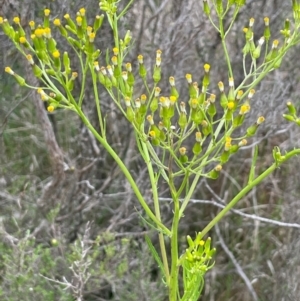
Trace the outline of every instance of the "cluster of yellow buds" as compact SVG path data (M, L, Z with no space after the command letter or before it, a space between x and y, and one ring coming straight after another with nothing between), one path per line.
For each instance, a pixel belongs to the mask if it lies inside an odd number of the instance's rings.
M125 104L124 112L127 118L138 131L144 131L144 123L148 122L149 126L145 133L154 146L166 148L170 142L174 145L177 157L175 161L178 165L199 164L201 156L205 154L203 147L206 139L221 144L215 157L216 165L206 176L216 179L220 173L223 164L228 161L230 155L246 144L245 138L252 135L262 121L262 117L251 127L247 131L244 137L230 139L231 135L234 129L242 125L246 115L251 110L251 100L255 92L252 88L245 96L242 90L236 92L233 77L228 78L228 92L225 92L225 86L222 81L218 83L220 95L208 92L211 81L211 66L207 63L203 65L203 75L200 86L193 78L191 74L186 74L189 94L189 100L181 99L176 84L174 76L169 76L169 94L161 95L161 90L158 86L161 80L161 67L163 55L159 48L156 52L155 61L152 73L154 88L152 93L143 94L138 97L134 95L135 76L130 62L123 65L123 47L131 41L131 33L127 32L124 40L112 49L110 59L110 64L105 66L99 65L100 50L95 48L96 34L103 22L103 15L95 17L93 27L87 24L86 12L84 8L80 8L73 20L69 14L64 15L64 22L57 18L53 20L54 28L58 29L75 50L81 53L85 53L89 64L99 82L112 94L116 92L123 97ZM5 32L25 55L35 75L49 87L52 75L61 81L61 85L70 93L74 88L76 78L81 75L72 69L68 52L61 52L51 32L50 10L45 8L43 25L38 25L33 21L29 22L31 34L27 39L19 18L15 17L11 26L6 19L0 18L0 24ZM48 111L52 111L59 106L60 101L68 99L58 91L50 89L46 94L43 90L39 92L41 99L49 103ZM219 121L223 120L226 129L232 129L227 138L215 136L214 131ZM137 58L139 75L145 81L147 77L147 69L144 63L144 57L140 54ZM253 29L254 19L250 19L249 28L245 33L248 43L253 43ZM112 11L116 1L100 1L100 7L105 10ZM189 146L184 146L185 141L194 132L194 142L189 153ZM267 37L265 36L256 48L252 46L254 55L258 57L262 44ZM20 84L25 84L24 80L9 68L5 70L14 76ZM243 1L231 1L231 5L241 5ZM222 12L222 1L217 0L216 4ZM206 6L207 1L203 1Z
M245 135L239 138L223 137L214 137L214 132L215 124L217 124L216 117L220 120L224 120L227 129L231 129L231 133L243 124L247 115L251 109L251 102L255 94L255 90L251 89L247 94L241 90L235 91L234 78L229 78L228 83L228 91L226 94L223 82L218 83L220 93L219 97L212 93L208 93L208 88L210 84L210 65L206 63L203 67L204 71L201 90L199 88L197 82L194 82L191 74L185 74L189 89L189 101L180 101L180 96L176 86L176 81L173 76L169 77L170 91L169 95L160 95L161 90L157 85L161 79L161 67L162 51L158 50L156 53L155 63L153 73L153 79L155 87L153 93L149 94L147 99L145 94L134 100L133 97L133 90L134 78L132 72L132 67L130 63L125 64L127 70L122 72L124 86L122 92L124 96L125 108L127 119L139 130L144 128L144 122L147 121L149 125L149 129L146 133L153 145L166 148L168 143L175 145L178 153L177 163L184 165L192 164L204 154L203 146L206 139L218 139L214 142L224 140L224 149L219 149L219 153L215 159L219 160L218 164L210 171L205 176L215 179L218 177L222 169L222 165L228 161L231 155L247 144L247 140L245 138L253 135L258 127L265 119L260 117L257 122L247 129ZM102 73L100 82L110 89L114 87L112 77L110 79L106 68L102 67ZM144 64L144 57L140 54L137 59L139 67L139 74L144 80L147 75L147 70ZM192 132L195 132L195 140L190 153L188 147L182 145ZM107 84L107 80L111 80L112 84ZM129 75L131 79L129 86ZM224 117L220 119L220 114Z
M103 0L101 1L100 1L99 5L101 10L102 10L110 14L115 14L117 11L117 2L119 1L113 0Z
M253 28L254 22L254 18L250 18L248 27L246 27L243 29L245 36L246 43L243 49L243 53L245 57L250 54L252 59L255 60L259 59L261 55L263 45L266 44L266 49L268 49L268 43L271 37L270 25L270 21L268 17L264 17L264 22L265 26L263 36L258 39L255 44L254 37L254 32ZM268 63L272 63L274 68L279 68L282 61L283 48L284 47L279 47L279 41L280 40L276 39L272 41L271 48L268 52L264 60L264 62ZM284 38L283 46L289 44L291 40L290 37L291 37L290 20L286 18L283 29L280 31Z
M216 250L215 248L211 248L211 238L209 237L205 240L201 239L201 232L199 232L194 240L188 235L187 237L188 247L185 252L181 258L180 263L182 263L183 270L184 284L184 297L193 294L193 291L197 291L202 284L203 278L206 272L214 266L214 262L212 262L212 259L215 254Z
M57 42L52 35L50 16L51 12L47 7L44 11L44 19L42 24L37 24L32 19L29 23L30 33L28 36L23 28L19 17L14 17L11 25L6 18L0 17L0 25L5 33L12 41L25 57L32 68L34 75L42 80L47 86L50 82L48 75L56 77L61 81L61 85L66 87L71 92L74 86L74 81L79 74L76 72L72 72L71 65L68 52L62 53L57 46ZM54 28L58 28L60 32L75 49L86 54L88 59L92 62L99 57L101 51L94 46L97 31L100 29L105 15L97 15L92 26L87 26L87 21L85 8L80 8L74 20L67 13L64 17L65 21L63 26L61 19L55 18L53 21ZM7 67L5 71L14 76L20 85L25 85L25 80ZM50 105L50 108L56 108L57 106Z
M289 113L290 114L283 114L283 117L287 120L297 124L299 127L300 125L300 117L298 117L296 108L295 107L291 101L289 101L287 102L287 106Z

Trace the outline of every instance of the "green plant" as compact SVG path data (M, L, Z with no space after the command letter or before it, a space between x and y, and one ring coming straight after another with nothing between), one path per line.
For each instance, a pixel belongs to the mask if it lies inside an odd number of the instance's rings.
M248 27L244 29L245 41L243 55L244 80L235 88L233 71L227 45L227 40L239 11L245 4L244 0L212 1L203 0L203 10L220 36L228 71L228 90L226 94L224 83L218 81L219 97L209 91L209 87L213 85L208 63L204 65L203 78L201 83L193 82L192 74L187 74L188 92L187 96L181 96L177 90L174 77L169 77L169 86L165 88L161 78L162 51L157 50L153 71L150 76L142 55L138 55L138 70L134 71L131 63L124 61L130 49L132 36L129 32L120 40L118 22L126 12L133 0L119 13L116 1L100 1L100 9L106 13L106 19L111 27L114 39L114 49L96 49L96 39L105 17L101 14L95 17L93 25L89 27L84 8L80 9L74 21L68 14L64 16L66 24L64 27L60 19L53 19L53 25L65 39L66 43L76 55L78 61L71 63L68 51L61 53L62 45L58 45L51 32L50 10L45 8L43 25L37 26L32 20L29 24L31 28L31 35L26 34L17 16L13 20L13 25L1 17L0 22L5 33L28 61L34 74L40 80L41 86L32 86L22 77L8 67L5 71L14 76L20 85L35 89L46 103L49 112L60 108L74 111L116 162L131 186L146 215L146 222L159 231L160 254L156 251L149 238L146 239L152 253L163 273L165 283L169 290L169 301L182 300L197 300L201 294L205 274L213 265L212 260L215 250L211 245L210 238L203 239L216 223L240 200L279 166L292 157L300 153L300 149L295 149L282 155L278 147L273 150L274 163L259 175L254 172L258 153L253 156L248 183L206 227L196 234L195 240L187 235L188 249L180 256L178 249L179 244L178 231L180 221L201 177L217 179L224 165L239 149L247 144L247 139L255 134L260 124L264 122L264 116L259 116L251 126L244 130L243 126L246 116L250 112L257 85L272 71L280 66L285 55L289 49L299 43L299 19L300 5L296 0L292 1L295 22L293 27L287 19L281 32L282 40L270 40L271 36L268 17L264 19L265 27L263 36L256 41L254 35L254 18L250 19ZM153 209L148 205L131 173L112 146L106 134L106 122L99 90L105 90L119 110L130 123L135 134L137 148L147 168L152 191ZM160 212L159 185L162 181L167 183L173 203L173 218L171 227L165 224ZM84 112L83 106L88 77L90 75L98 118L98 124L93 125ZM289 114L284 114L285 118L300 125L294 106L289 101L288 106ZM80 95L72 94L76 77L81 79ZM165 236L170 237L171 247L169 257L165 242ZM137 95L136 83L143 84L143 95ZM102 60L105 67L100 67L98 60ZM182 271L182 290L179 284ZM225 20L230 22L225 28ZM101 51L106 51L105 59Z
M56 277L62 267L60 257L57 249L47 247L41 244L35 245L36 243L34 237L27 232L24 238L14 242L11 246L4 244L0 244L1 256L1 285L2 289L0 292L1 299L10 301L17 300L54 300L69 301L73 299L70 293L64 290L64 286L54 286L47 280L41 277L40 274L46 274L50 277Z

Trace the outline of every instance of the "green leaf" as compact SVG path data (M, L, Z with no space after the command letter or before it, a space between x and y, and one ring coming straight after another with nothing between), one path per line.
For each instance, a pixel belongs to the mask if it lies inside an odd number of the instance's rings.
M158 265L160 268L165 278L165 276L166 276L164 271L164 267L162 262L159 256L159 255L156 250L151 241L151 240L148 235L145 235L145 239L148 246L150 250L152 255L158 264Z

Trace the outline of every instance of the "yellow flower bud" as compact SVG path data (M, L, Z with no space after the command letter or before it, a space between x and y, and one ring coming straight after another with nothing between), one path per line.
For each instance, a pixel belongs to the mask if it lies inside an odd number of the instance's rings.
M85 12L86 12L85 8L81 8L80 10L79 8L79 12L82 17L85 16Z
M29 25L32 31L33 29L34 31L35 25L35 23L32 19L29 23Z
M47 107L47 111L51 113L52 112L53 112L55 108L53 107L55 106L50 105Z
M55 20L54 18L53 24L56 26L60 26L61 24L61 23L60 19L56 18Z
M27 41L25 37L21 37L20 36L19 41L21 44L25 44Z
M44 9L44 14L47 18L49 16L51 11L49 10L51 9L46 9L48 8Z
M113 50L114 55L117 56L119 53L119 49L116 47L114 47Z
M60 52L57 50L55 50L52 54L53 57L55 58L59 58L60 56Z
M20 18L18 17L14 17L13 20L13 22L19 25L20 23Z
M192 75L190 74L186 74L186 76L185 76L189 84L192 84Z
M10 73L8 74L14 75L14 71L9 67L5 67L5 72Z

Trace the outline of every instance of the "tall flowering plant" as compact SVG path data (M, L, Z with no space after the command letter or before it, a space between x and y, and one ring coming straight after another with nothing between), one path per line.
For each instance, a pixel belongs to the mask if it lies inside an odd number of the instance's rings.
M249 137L253 136L265 120L264 116L251 116L251 106L255 96L255 89L268 73L279 67L288 50L299 42L300 14L300 3L296 0L292 1L294 24L286 20L281 31L281 40L272 40L268 16L264 18L265 27L262 37L255 36L254 18L250 18L248 26L244 28L245 44L243 50L243 59L244 79L239 85L235 84L233 70L227 46L227 38L245 0L203 0L203 11L215 29L220 35L229 76L227 84L210 77L211 65L204 63L202 81L194 82L192 74L185 74L188 95L179 95L175 78L171 75L167 87L161 80L163 54L161 50L156 50L154 66L146 66L142 53L137 58L137 69L133 68L131 62L127 62L126 58L132 38L129 30L124 37L119 37L119 22L134 0L131 0L124 10L119 11L116 0L100 1L100 9L104 14L96 15L92 24L88 24L85 8L81 8L75 17L66 14L62 19L52 17L49 9L44 9L44 20L40 22L30 21L28 33L22 26L19 17L13 18L12 22L0 16L0 24L3 31L28 62L34 75L39 80L40 86L30 86L22 76L14 72L9 66L4 70L14 77L20 85L34 90L47 105L47 109L50 113L59 108L71 110L78 115L86 126L116 162L131 186L150 223L158 231L160 251L156 250L147 236L146 241L163 274L164 280L169 292L169 301L197 301L204 286L204 275L213 265L213 256L216 250L211 246L211 239L206 236L216 223L252 189L283 163L300 152L298 148L282 154L277 146L273 151L274 163L259 175L254 174L257 152L253 158L248 183L210 222L204 229L200 229L194 238L187 234L187 249L179 255L178 227L198 183L201 178L217 179L228 160L247 144ZM146 201L132 174L107 139L106 124L99 92L105 90L131 126L135 134L137 147L147 169L152 195L153 209ZM100 64L102 54L106 49L98 49L95 41L100 32L104 18L110 24L114 39L114 48L108 51L109 62L105 65ZM173 219L170 228L165 224L161 212L158 187L162 180L167 183L173 202ZM83 109L87 77L91 78L94 97L99 123L93 126ZM59 32L67 45L71 47L79 61L79 65L72 62L70 53L63 51L61 46L52 35L54 31ZM300 125L300 120L292 103L287 102L288 114L282 115L288 120ZM79 94L73 92L75 80L79 75L81 79L81 86ZM144 93L139 96L135 83L138 76L143 85ZM208 89L213 83L219 88L219 94L211 94ZM253 121L248 128L242 127L248 114ZM165 243L166 236L170 239L171 247L168 251ZM230 19L229 25L225 26L224 20Z

